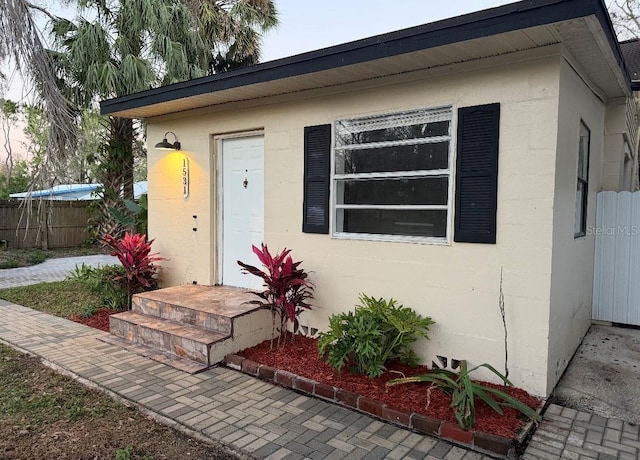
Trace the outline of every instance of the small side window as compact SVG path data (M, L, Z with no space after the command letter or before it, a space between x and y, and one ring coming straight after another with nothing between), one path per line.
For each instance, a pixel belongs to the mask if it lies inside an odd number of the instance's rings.
M578 152L577 187L576 192L576 207L575 214L574 237L577 238L584 236L586 233L587 211L589 166L590 150L590 130L582 120L580 126Z

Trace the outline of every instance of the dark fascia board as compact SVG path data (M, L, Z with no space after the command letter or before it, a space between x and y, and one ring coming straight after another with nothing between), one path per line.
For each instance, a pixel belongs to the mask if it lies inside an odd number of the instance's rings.
M473 39L594 15L598 18L621 69L628 76L619 46L603 0L526 0L515 3L380 35L264 63L237 70L190 80L107 100L101 102L101 114L105 115L198 95L312 73L436 47ZM632 89L629 81L628 90Z

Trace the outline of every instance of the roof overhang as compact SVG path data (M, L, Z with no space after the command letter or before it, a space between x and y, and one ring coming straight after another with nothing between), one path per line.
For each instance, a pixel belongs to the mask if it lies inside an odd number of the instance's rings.
M213 107L234 102L267 100L272 97L343 85L351 83L512 53L557 44L564 46L600 93L608 98L629 96L633 88L606 8L601 0L526 0L520 2L331 47L232 71L165 86L101 102L101 114L130 118L150 118L205 107Z

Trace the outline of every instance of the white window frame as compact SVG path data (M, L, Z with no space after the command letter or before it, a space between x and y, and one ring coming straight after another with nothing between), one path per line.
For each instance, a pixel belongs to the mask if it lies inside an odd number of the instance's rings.
M452 231L454 176L455 131L456 115L453 105L445 105L434 107L423 107L408 109L400 111L392 111L374 114L380 116L389 116L400 115L420 110L427 112L435 112L445 110L450 111L449 124L449 136L436 136L429 138L371 143L350 147L351 150L380 147L384 147L407 144L448 142L448 169L349 174L335 174L336 158L336 141L338 124L343 121L355 120L373 115L365 115L346 117L334 120L333 125L331 157L331 171L330 190L331 202L330 225L332 238L339 239L396 242L406 242L439 245L449 245ZM337 184L338 180L352 179L418 178L422 177L448 177L447 205L352 205L338 204ZM337 214L339 209L377 209L446 210L446 235L442 237L430 237L403 235L341 232L337 230L338 226Z

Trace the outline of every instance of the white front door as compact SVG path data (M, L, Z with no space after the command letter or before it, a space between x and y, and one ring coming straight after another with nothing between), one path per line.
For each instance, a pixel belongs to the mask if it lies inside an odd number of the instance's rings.
M241 273L237 260L259 267L262 267L252 250L252 244L260 248L264 235L264 136L256 136L222 139L221 191L222 195L221 226L221 263L220 284L256 289L262 288L262 282L258 277Z

